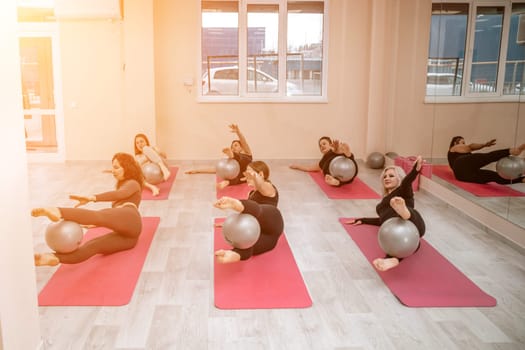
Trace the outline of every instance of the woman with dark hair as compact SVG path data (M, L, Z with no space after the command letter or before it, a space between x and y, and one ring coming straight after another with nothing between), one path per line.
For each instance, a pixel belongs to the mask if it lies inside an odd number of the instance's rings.
M467 182L482 184L490 182L495 182L501 184L509 184L519 182L525 182L524 175L514 179L506 179L500 176L497 172L482 168L490 164L510 155L519 156L525 149L525 143L515 148L509 148L497 150L486 153L472 153L472 152L483 148L492 146L496 144L495 138L483 144L477 143L466 144L463 136L456 136L451 139L447 156L448 162L457 180Z
M283 231L284 223L281 213L278 208L272 205L264 204L260 204L252 200L240 200L229 197L222 197L214 203L214 207L221 209L230 209L240 213L253 215L257 221L260 227L260 235L256 242L251 246L247 248L238 248L234 247L230 250L220 249L214 253L219 263L231 263L249 259L252 255L259 255L274 249Z
M358 171L358 166L350 149L347 143L344 143L338 140L331 140L331 138L327 136L323 136L318 141L319 148L323 156L317 164L308 165L294 164L290 165L290 168L307 172L323 171L325 181L328 185L338 187L352 182L357 175ZM356 171L352 178L346 181L342 181L331 175L329 169L331 161L338 156L343 156L351 160L354 164Z
M269 179L270 174L270 170L267 164L262 161L253 161L248 165L246 170L244 173L248 185L254 189L249 194L247 198L261 204L267 204L277 206L279 198L279 194L277 189Z
M165 153L161 151L158 147L151 146L149 140L145 134L140 133L135 135L134 142L134 148L135 158L141 167L147 163L153 163L158 165L162 171L163 177L165 181L170 177L170 173Z
M237 124L231 124L229 127L231 132L236 134L238 138L232 141L230 147L225 147L222 151L229 159L234 159L239 163L240 169L238 176L236 178L228 180L224 179L217 184L217 189L222 189L230 185L235 185L247 182L244 173L248 165L253 159L251 150L244 135L241 132ZM216 174L216 168L212 166L212 168L196 169L186 171L185 174L196 174L203 173Z
M81 225L85 225L110 228L112 232L85 242L75 251L68 253L47 253L35 254L35 265L39 266L44 265L54 266L60 263L73 264L82 262L97 254L110 254L135 247L142 229L142 219L138 209L141 200L142 186L144 179L141 168L132 155L125 153L116 153L112 159L112 173L117 181L115 190L94 195L70 195L70 199L78 201L74 208L50 207L35 208L30 212L33 217L45 216L52 221L66 220L75 222ZM96 210L82 209L77 207L92 202L100 202L102 201L112 202L111 208Z
M398 217L412 222L418 230L420 238L424 235L426 229L424 220L415 208L414 195L412 187L412 183L417 177L422 167L422 157L418 156L410 173L406 176L403 169L398 166L388 166L383 169L380 177L383 185L383 191L384 195L381 201L376 207L376 211L379 217L375 218L358 218L346 223L355 225L366 224L380 226L387 220L394 217ZM377 270L384 271L397 266L402 259L394 256L387 255L383 258L378 258L373 261L373 264Z

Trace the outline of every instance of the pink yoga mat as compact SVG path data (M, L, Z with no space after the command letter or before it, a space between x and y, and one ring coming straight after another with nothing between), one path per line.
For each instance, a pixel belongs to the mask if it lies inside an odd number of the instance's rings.
M224 196L226 196L238 199L247 199L248 195L251 190L247 183L242 183L240 184L228 186L221 190L216 189L216 198L218 199ZM218 178L216 178L216 183L217 183L223 180L222 179Z
M260 255L254 256L247 260L229 264L220 264L214 261L214 285L215 307L222 309L257 309L280 308L306 308L313 304L289 246L284 233L280 237L276 247L271 251ZM214 232L214 250L232 248L225 242L221 232L221 228L215 227ZM216 218L215 223L222 223L225 218Z
M496 299L484 292L428 243L422 238L420 248L415 254L406 258L396 267L387 271L376 271L383 281L402 304L411 307L487 307L496 305ZM385 256L378 243L377 234L379 227L370 225L350 225L344 224L350 218L339 218L340 222L370 263L376 258Z
M160 221L160 217L143 217L143 229L136 247L132 249L105 256L97 255L79 264L62 264L57 270L39 294L38 299L40 306L118 306L128 304L131 299L151 242ZM99 227L87 231L84 237L84 242L108 232L108 229Z
M160 191L157 196L153 196L152 192L148 188L143 188L142 195L142 200L164 200L168 199L169 194L175 179L178 171L178 167L169 167L171 174L168 180L156 185Z
M514 197L525 196L525 192L521 192L505 185L498 184L496 183L480 184L464 182L456 180L452 171L448 165L434 165L432 174L478 197Z
M324 180L324 176L322 172L318 171L316 172L309 172L309 174L327 196L328 198L335 199L379 199L380 195L378 194L372 189L357 177L349 184L346 184L340 187L336 187L328 185Z

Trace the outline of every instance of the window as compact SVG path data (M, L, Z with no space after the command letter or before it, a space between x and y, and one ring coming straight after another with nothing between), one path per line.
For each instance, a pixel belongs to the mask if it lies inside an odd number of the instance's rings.
M454 97L458 99L476 97L495 99L507 99L520 94L523 78L525 58L525 35L519 35L521 22L521 31L525 34L525 2L507 0L491 1L473 0L463 3L435 2L432 7L426 91L426 96Z
M325 35L325 1L247 0L213 1L201 1L201 71L202 81L201 96L206 100L237 99L243 101L252 99L259 100L296 101L307 95L309 100L325 98L324 80L326 49L323 44Z

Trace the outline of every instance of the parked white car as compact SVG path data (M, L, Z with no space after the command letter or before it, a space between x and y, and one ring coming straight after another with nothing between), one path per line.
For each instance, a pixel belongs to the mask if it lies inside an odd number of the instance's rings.
M210 78L208 78L208 71L203 76L202 81L203 95L211 94L212 95L238 95L239 81L239 69L236 65L229 67L224 67L212 68L209 70ZM247 84L248 92L278 92L278 80L265 72L258 70L255 72L254 68L249 67L248 69ZM295 84L287 83L288 93L296 90Z
M427 73L426 96L457 96L461 94L462 75L455 75L452 73Z
M426 96L457 96L461 95L462 79L463 79L461 75L456 75L452 73L427 73ZM481 93L494 92L496 91L495 86L485 82L481 83L475 83L469 82L468 87L470 93Z

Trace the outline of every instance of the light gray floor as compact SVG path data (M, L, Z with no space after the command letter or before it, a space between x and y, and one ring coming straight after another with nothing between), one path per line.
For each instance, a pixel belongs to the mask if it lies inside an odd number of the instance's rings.
M40 307L41 328L45 349L329 349L525 349L525 255L426 192L416 192L416 206L427 222L426 240L479 286L498 300L498 306L491 308L408 308L398 302L338 222L340 216L374 216L377 200L329 200L306 173L288 169L286 161L270 161L273 181L280 191L280 207L285 219L285 229L289 243L313 301L313 307L305 309L242 310L218 310L213 304L213 218L225 214L211 206L215 198L214 174L186 175L183 170L203 165L183 162L172 163L181 166L168 201L142 201L141 212L146 216L161 216L161 222L153 241L131 302L123 307ZM29 164L31 206L59 205L70 206L69 194L91 194L111 189L114 183L110 175L100 172L110 166L109 162L71 162L64 164ZM48 221L43 218L33 218L35 252L47 251L43 235ZM360 167L360 178L379 192L379 171ZM39 291L55 271L56 267L37 267L37 279ZM90 208L104 207L103 203L97 203Z

